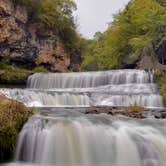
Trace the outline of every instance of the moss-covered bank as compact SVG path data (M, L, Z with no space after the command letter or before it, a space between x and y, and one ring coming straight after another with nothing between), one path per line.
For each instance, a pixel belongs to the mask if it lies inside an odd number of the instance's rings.
M26 69L10 65L6 63L2 62L0 64L0 84L3 85L1 84L16 85L21 85L26 84L26 79L27 81L28 76L37 72L47 72L47 70L46 69L42 67L38 67L31 70Z
M24 124L32 114L32 111L24 106L23 104L14 100L11 100L7 98L4 96L0 95L0 162L5 161L12 159L13 153L15 149L18 135L20 131Z
M166 107L166 72L164 71L156 71L155 76L156 81L159 86L160 90L160 93L163 97L163 102Z

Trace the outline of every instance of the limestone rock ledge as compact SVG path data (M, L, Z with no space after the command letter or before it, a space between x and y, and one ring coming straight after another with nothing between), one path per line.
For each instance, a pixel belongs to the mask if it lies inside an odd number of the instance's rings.
M51 71L60 72L64 72L68 71L69 67L71 66L70 55L66 50L64 45L60 38L51 31L47 30L42 31L39 27L32 23L33 21L28 17L28 13L25 7L23 6L14 5L11 0L0 0L0 59L4 59L8 61L13 65L29 68L32 68L38 66L43 66L47 68Z
M119 115L120 115L132 118L139 119L144 119L150 117L152 117L158 119L165 119L166 117L166 110L165 108L158 110L151 110L141 107L134 106L128 107L111 107L107 106L109 107L91 107L85 110L85 114L104 114L102 113L114 116Z

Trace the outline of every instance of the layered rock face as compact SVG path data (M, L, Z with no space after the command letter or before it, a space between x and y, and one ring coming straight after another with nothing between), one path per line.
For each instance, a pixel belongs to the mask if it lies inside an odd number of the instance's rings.
M31 21L28 15L26 8L23 6L16 6L9 0L0 0L0 59L6 59L12 64L19 66L23 66L27 68L32 68L41 65L48 68L51 71L59 72L63 72L68 71L69 66L72 66L70 60L70 56L65 49L63 42L59 38L59 37L52 32L48 30L42 31L39 28L32 24L30 24Z

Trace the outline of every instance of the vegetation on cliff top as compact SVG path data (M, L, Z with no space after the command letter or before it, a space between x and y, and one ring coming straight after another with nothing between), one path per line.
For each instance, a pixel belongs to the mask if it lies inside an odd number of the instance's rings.
M131 0L125 8L125 9L118 14L114 16L114 21L111 23L106 32L102 33L96 33L94 40L90 40L87 44L84 51L83 56L84 62L83 60L82 68L86 70L93 70L100 69L100 70L125 67L126 64L131 64L136 63L139 58L145 55L149 56L153 54L157 57L156 52L157 48L161 45L163 41L166 41L166 0ZM166 59L164 55L163 55L162 59Z
M12 155L15 149L18 136L19 133L24 124L28 119L28 117L32 115L32 111L27 108L21 103L18 102L14 100L10 100L5 97L1 95L0 96L0 161L4 160L8 160Z

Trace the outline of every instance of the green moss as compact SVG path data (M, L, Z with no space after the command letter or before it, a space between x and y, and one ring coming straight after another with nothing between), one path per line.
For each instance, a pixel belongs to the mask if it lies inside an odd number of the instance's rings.
M0 83L3 84L13 84L11 85L18 84L26 84L26 79L27 81L28 76L37 72L47 72L47 70L45 68L41 67L37 67L32 70L28 70L23 68L16 67L2 62L0 64Z
M33 69L33 73L45 73L49 71L43 67L37 67Z
M144 110L144 108L143 107L136 104L135 105L129 106L127 109L128 112L143 112Z
M163 86L162 86L160 90L161 94L163 97L163 102L166 107L166 85L165 85Z
M163 97L163 102L166 107L166 72L157 71L155 74L155 79L157 84L158 84L160 89L160 93Z
M32 111L24 106L23 104L18 102L14 100L10 100L3 96L0 96L0 161L9 159L12 155L15 149L18 136L19 133L24 124L28 119L31 114L32 116Z

